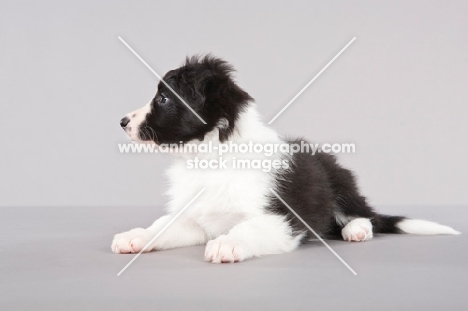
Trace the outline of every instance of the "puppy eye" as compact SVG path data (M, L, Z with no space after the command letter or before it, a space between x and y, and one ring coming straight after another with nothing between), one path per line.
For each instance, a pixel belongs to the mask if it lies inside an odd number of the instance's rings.
M160 103L164 104L165 103L169 100L168 99L164 93L162 93L160 94L161 100L160 98Z

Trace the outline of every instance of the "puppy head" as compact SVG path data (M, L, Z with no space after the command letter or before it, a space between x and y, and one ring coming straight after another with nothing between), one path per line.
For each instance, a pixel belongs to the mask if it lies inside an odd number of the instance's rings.
M126 115L121 121L121 125L132 140L140 142L153 142L157 144L188 142L196 139L203 140L204 136L215 128L219 128L220 141L226 141L234 129L238 115L248 104L252 98L235 84L231 76L233 69L228 63L221 59L209 56L187 58L185 64L179 68L168 72L163 78L167 85L161 81L158 85L158 90L152 101L143 107ZM207 123L205 125L183 102L179 96Z

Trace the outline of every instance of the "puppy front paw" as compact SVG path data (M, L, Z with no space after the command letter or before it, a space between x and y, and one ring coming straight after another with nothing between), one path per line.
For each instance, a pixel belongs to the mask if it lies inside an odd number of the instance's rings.
M145 229L141 228L136 228L129 231L118 234L115 235L112 243L111 248L114 253L124 254L131 253L139 253L151 240L151 236L149 232ZM149 252L153 249L149 245L143 252Z
M230 236L222 235L217 238L208 242L205 249L205 260L214 263L228 263L239 262L249 258L253 257L253 253L248 249L245 244L238 240L228 237Z

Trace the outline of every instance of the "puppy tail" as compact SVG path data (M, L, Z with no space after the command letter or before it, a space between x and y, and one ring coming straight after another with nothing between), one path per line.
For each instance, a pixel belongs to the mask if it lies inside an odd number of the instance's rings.
M381 233L402 233L422 235L436 235L443 234L458 235L462 233L459 232L450 227L433 222L425 220L414 219L410 219L403 217L399 216L395 216L379 215L380 224L378 232Z

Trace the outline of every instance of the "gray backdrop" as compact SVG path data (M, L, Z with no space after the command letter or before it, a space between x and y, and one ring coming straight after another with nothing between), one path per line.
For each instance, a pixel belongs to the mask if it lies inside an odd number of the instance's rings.
M124 155L118 152L117 143L127 141L119 125L120 118L128 112L145 104L155 93L156 79L127 49L116 37L121 36L160 74L179 65L188 54L211 52L232 62L238 70L237 80L255 99L267 122L353 37L358 38L328 70L282 115L274 122L273 127L282 134L304 136L316 142L351 142L357 145L357 154L340 156L341 162L358 173L361 187L373 204L382 205L468 204L466 156L468 58L466 2L458 1L293 1L237 1L233 2L207 1L80 1L14 1L2 2L0 12L0 101L2 106L0 180L1 206L99 206L162 205L165 181L162 173L171 160L168 156Z

